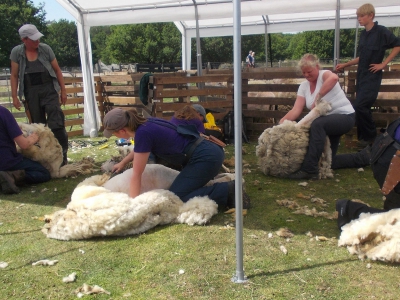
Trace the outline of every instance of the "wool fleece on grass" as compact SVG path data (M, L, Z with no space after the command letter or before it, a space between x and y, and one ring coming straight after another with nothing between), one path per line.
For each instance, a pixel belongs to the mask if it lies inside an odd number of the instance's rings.
M184 203L173 193L167 190L179 172L158 164L147 164L142 177L141 194L133 199L128 196L129 182L132 173L131 169L110 179L108 174L96 175L86 179L76 187L71 196L71 201L64 210L57 211L52 216L46 216L46 223L41 231L48 237L61 240L77 240L100 236L124 236L142 233L158 225L164 225L174 223L184 223L190 225L205 225L218 211L218 205L206 196L202 197L195 197ZM232 180L235 174L223 174L214 179L218 182Z

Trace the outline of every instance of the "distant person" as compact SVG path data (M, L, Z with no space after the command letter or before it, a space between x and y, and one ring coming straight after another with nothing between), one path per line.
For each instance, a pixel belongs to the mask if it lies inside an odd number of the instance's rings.
M63 149L63 161L62 165L67 164L68 136L65 127L65 117L60 104L60 95L61 97L61 102L64 106L67 100L67 96L62 72L59 66L53 51L47 44L40 43L40 38L44 35L37 30L36 25L26 24L19 29L19 34L23 43L13 48L10 55L11 63L11 75L10 79L13 104L17 110L21 110L21 104L20 99L25 98L26 107L31 117L31 122L46 124L51 130Z
M251 53L252 59L252 67L255 68L255 52L253 52Z
M27 137L24 136L14 117L9 110L1 106L0 107L0 182L2 194L15 194L20 192L20 191L17 185L42 183L50 180L51 176L49 171L39 163L24 157L19 153L17 151L16 144L22 149L26 149L37 142L39 138L37 134L33 133Z
M371 108L377 97L381 83L382 77L382 70L400 51L400 39L398 38L385 27L373 21L375 16L375 10L372 4L367 3L358 8L356 12L359 24L365 27L365 30L361 32L358 48L359 57L336 66L337 71L349 66L358 64L357 75L357 81L356 100L352 103L356 113L357 136L359 143L359 148L361 149L372 143L377 134L377 129L372 117ZM394 48L384 61L383 60L386 49Z
M248 56L246 58L247 67L250 68L252 67L253 63L252 49L251 51L250 49Z
M171 118L170 122L176 125L190 125L190 124L194 125L199 132L204 134L205 132L204 123L207 122L206 113L204 107L198 104L191 105L186 105L182 108L175 112L174 116Z

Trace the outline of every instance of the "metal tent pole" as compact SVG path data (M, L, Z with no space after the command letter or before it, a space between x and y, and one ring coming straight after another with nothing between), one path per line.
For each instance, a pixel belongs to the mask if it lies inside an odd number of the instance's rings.
M243 263L243 230L242 199L242 105L241 70L241 9L240 0L233 0L234 28L233 44L234 48L234 119L235 141L235 196L236 218L236 261L237 259L236 268L236 273L231 280L236 283L243 283L247 281L247 279L244 274Z

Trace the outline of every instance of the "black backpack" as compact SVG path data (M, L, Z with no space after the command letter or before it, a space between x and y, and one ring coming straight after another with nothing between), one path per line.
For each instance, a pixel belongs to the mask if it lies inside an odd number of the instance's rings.
M227 145L234 142L234 111L229 111L224 117L222 121L223 121L223 125L224 141ZM249 143L248 137L247 137L246 133L246 129L244 120L244 116L242 114L242 138L244 142Z
M150 83L150 77L154 75L150 73L147 73L143 75L140 81L139 88L139 97L142 103L146 106L148 105L148 91L149 89L153 89L153 85L154 84Z

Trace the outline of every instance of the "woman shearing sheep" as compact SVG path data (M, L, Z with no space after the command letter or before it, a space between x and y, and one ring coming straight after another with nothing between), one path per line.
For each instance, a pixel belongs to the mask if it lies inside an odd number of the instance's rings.
M156 118L145 119L139 115L135 109L125 111L119 108L115 108L106 114L104 118L104 136L109 137L113 135L119 138L134 138L135 144L134 150L120 163L114 166L114 171L119 171L129 160L133 160L133 174L130 182L129 197L139 196L142 177L150 152L172 163L181 163L183 168L169 189L179 197L184 202L196 196L207 196L221 206L235 207L235 181L220 183L205 187L206 183L217 175L222 165L225 153L221 147L200 137L199 133L194 125L183 125L177 126L167 121ZM247 208L248 197L243 197L244 201L243 207Z
M306 81L302 82L299 87L296 100L292 109L280 120L280 124L285 120L295 121L299 117L305 106L311 110L321 98L330 103L332 109L325 116L321 116L313 121L310 128L308 149L301 167L302 168L286 177L292 179L314 179L318 178L318 163L324 148L326 136L330 139L332 154L332 160L334 160L338 147L341 136L353 128L355 122L354 109L341 88L339 84L337 75L328 70L321 70L317 56L310 54L305 54L301 59L298 65Z

